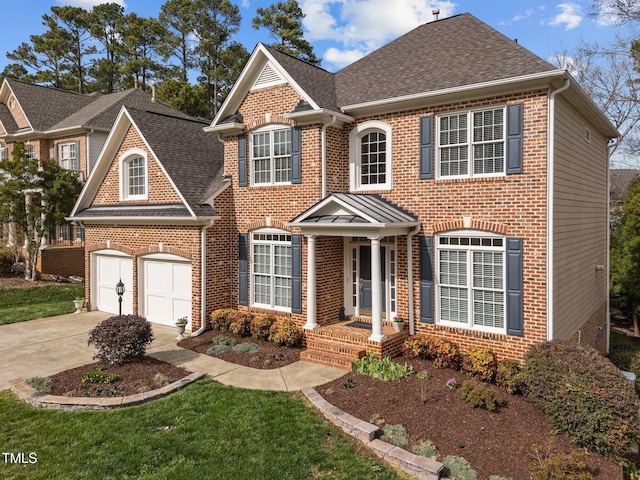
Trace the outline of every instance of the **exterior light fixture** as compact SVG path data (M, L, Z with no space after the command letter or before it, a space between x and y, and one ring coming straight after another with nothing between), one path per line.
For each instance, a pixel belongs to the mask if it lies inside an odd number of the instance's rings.
M119 308L119 314L121 317L122 313L122 297L125 292L125 286L121 280L121 278L117 284L115 289L118 296Z

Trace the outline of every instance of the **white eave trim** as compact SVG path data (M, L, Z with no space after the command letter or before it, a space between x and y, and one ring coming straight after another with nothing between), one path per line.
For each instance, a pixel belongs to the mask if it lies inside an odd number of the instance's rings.
M335 119L342 123L351 123L355 121L355 118L340 112L333 111L328 109L320 108L320 109L295 112L284 114L283 117L287 119L293 120L299 125L303 124L322 123L327 123Z
M197 225L202 225L212 221L217 221L221 220L222 216L196 217L187 217L151 216L147 217L143 216L127 216L97 217L75 217L71 216L64 219L73 222L78 222L84 224L133 224L156 225L169 224L173 225L177 224L184 225L190 224Z
M208 133L215 133L223 135L238 135L244 131L244 124L235 122L231 123L223 123L215 125L211 125L203 128L204 131Z

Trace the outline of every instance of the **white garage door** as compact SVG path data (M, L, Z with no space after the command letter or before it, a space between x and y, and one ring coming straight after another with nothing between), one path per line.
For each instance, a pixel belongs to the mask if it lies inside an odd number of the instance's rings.
M122 298L122 314L131 314L133 311L132 290L133 292L133 277L132 258L125 256L121 256L114 254L101 253L95 255L95 285L93 291L96 298L97 309L108 313L119 314L119 308L118 296L115 290L117 282L121 279L125 287L125 292Z
M144 316L151 322L173 326L178 318L187 317L188 321L187 329L191 329L192 297L192 291L191 262L162 259L143 259L144 281Z

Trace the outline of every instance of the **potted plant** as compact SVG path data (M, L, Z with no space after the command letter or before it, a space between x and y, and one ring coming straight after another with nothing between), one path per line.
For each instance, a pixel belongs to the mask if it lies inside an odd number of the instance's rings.
M85 299L80 297L76 297L73 301L74 302L74 306L76 309L77 310L73 313L77 314L81 313L84 306L84 303Z
M392 324L395 331L396 332L402 332L404 327L404 318L400 317L394 317Z
M187 338L184 334L186 326L188 322L186 316L181 318L180 318L176 321L175 325L176 325L178 331L178 335L175 339L180 340Z

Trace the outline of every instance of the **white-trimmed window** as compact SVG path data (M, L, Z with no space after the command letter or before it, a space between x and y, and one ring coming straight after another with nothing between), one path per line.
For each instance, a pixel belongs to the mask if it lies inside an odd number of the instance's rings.
M79 159L79 153L77 150L77 142L71 142L67 143L63 143L58 145L58 157L60 166L65 169L70 170L80 170Z
M144 200L148 198L148 167L147 156L145 152L138 149L127 151L120 159L120 196L121 200Z
M506 333L505 280L505 238L488 234L484 232L463 231L444 234L436 237L437 307L437 320L440 324L474 329L491 332Z
M391 189L392 130L390 126L380 121L369 121L357 126L350 132L350 187L352 191L363 190Z
M3 160L8 159L8 149L5 144L5 143L0 142L0 160Z
M26 145L25 148L25 155L28 160L32 160L36 159L36 154L35 147L32 145Z
M253 306L287 311L291 311L292 299L292 252L291 233L275 230L262 230L254 232L251 236L251 302Z
M442 178L457 177L494 176L505 174L505 107L484 110L480 110L449 114L439 116L437 122L438 160L438 176Z
M292 171L292 154L291 127L276 127L270 126L259 130L251 134L251 155L252 185L259 185L287 184L291 183Z

